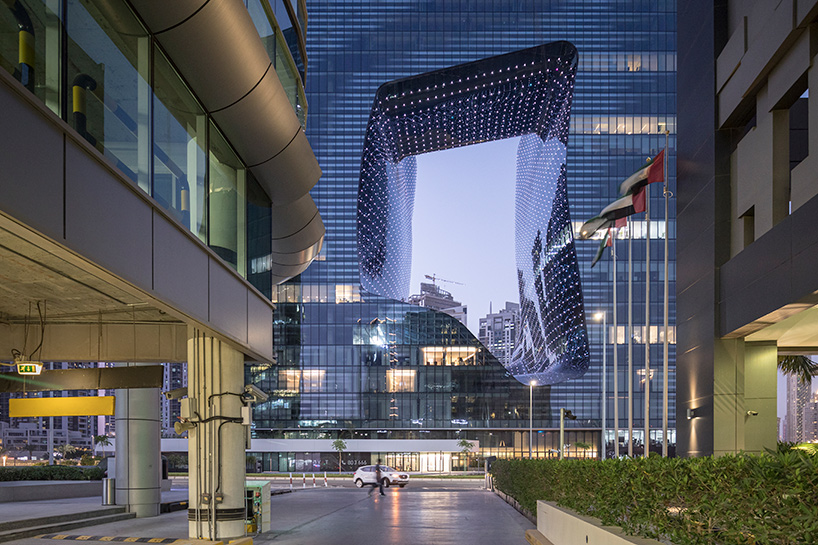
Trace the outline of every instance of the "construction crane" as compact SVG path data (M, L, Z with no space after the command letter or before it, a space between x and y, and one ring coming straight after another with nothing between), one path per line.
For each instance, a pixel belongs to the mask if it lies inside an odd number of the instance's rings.
M444 282L459 285L466 285L464 284L459 282L438 278L436 274L432 274L434 275L424 275L427 279L431 280L434 285L437 281Z

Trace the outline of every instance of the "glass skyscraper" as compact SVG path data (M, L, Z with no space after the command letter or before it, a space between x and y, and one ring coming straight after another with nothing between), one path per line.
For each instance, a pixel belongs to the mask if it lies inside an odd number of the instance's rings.
M299 277L274 289L276 366L247 368L251 380L273 395L255 410L255 436L284 440L347 437L357 439L477 439L482 454L504 456L528 455L529 407L533 406L534 456L552 456L558 447L559 408L570 408L579 419L570 423L568 443L586 442L599 455L602 406L603 326L589 318L594 312L607 312L607 342L618 341L620 438L627 429L627 241L617 241L618 325L613 325L611 259L589 268L599 241L576 241L591 353L591 367L581 378L533 389L533 404L529 403L529 385L516 381L461 323L445 314L365 292L361 286L356 220L364 138L376 90L384 83L561 40L575 44L579 57L567 151L567 185L571 219L576 227L616 199L619 183L665 146L665 130L670 130L670 191L675 188L675 1L524 0L462 1L309 1L307 93L309 108L307 135L325 174L312 192L328 231L320 257ZM644 219L640 214L633 224L633 425L637 441L641 442L644 414L644 369L645 263ZM652 224L651 303L650 428L662 432L662 301L664 226L654 211ZM607 345L607 451L613 450L613 345ZM670 205L670 324L675 324L674 206ZM293 449L265 461L265 469L293 469L297 458L318 456ZM390 463L416 469L415 453L379 452ZM675 351L670 344L670 395L673 400ZM661 190L653 187L652 210L663 210ZM670 429L676 416L670 403Z

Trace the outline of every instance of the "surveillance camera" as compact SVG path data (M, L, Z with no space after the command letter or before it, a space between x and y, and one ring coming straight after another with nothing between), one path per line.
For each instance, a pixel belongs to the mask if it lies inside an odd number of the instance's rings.
M245 393L245 397L252 401L254 403L262 403L266 401L269 397L269 395L254 385L249 384L244 387Z
M748 417L749 416L758 416L759 413L757 411L749 410L747 412Z
M171 400L179 399L188 396L188 387L183 387L163 392L166 399Z

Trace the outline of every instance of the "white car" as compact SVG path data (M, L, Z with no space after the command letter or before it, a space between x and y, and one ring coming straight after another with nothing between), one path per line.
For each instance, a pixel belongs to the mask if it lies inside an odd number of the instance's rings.
M381 464L381 477L385 488L393 485L397 485L402 488L408 484L409 478L409 474ZM363 466L357 469L353 476L353 481L358 488L368 485L377 486L376 470L374 465Z

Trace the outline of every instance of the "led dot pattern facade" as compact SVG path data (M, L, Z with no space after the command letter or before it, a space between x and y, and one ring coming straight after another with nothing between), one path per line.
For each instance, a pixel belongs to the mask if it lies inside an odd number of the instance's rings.
M581 378L533 389L533 407L529 403L529 386L520 383L475 340L459 330L456 338L444 333L463 326L446 315L361 290L357 217L362 149L375 95L384 83L561 40L575 44L580 53L572 104L567 156L568 193L573 221L577 225L617 198L619 183L665 147L664 130L670 129L669 170L670 190L675 192L675 132L676 0L626 0L619 2L592 0L356 0L352 2L310 0L307 45L310 60L306 86L310 108L306 132L325 175L311 191L328 231L319 257L302 275L273 290L276 366L252 370L246 380L276 395L254 410L255 436L282 439L345 437L351 425L357 438L466 438L479 441L482 454L527 457L529 413L533 408L534 456L551 456L558 445L559 407L569 408L580 418L566 423L570 456L577 441L594 445L587 455L599 454L603 336L602 323L587 322L592 365ZM634 223L633 274L628 274L626 233L622 230L617 243L618 325L614 327L611 283L613 263L607 256L590 269L599 241L575 241L587 313L608 311L607 400L608 453L613 455L614 395L613 353L618 352L620 434L628 425L626 396L629 383L634 391L633 420L637 440L644 423L644 374L627 375L627 279L633 276L633 369L644 369L644 337L651 335L650 419L653 439L661 420L662 238L658 214L654 214L650 274L645 270L644 220L639 216ZM479 365L445 365L431 352L455 345L477 347ZM386 392L386 375L393 366L398 371L415 370L415 391ZM670 199L670 322L675 322L675 201ZM282 452L267 469L296 470L301 462L311 469L318 455ZM651 279L651 329L644 328L645 281ZM671 400L675 389L675 330L670 327ZM382 452L366 459L368 464L380 457L402 467L421 468ZM358 335L374 320L382 320L383 335ZM661 191L654 186L651 210L662 209ZM459 252L458 239L448 239L455 256L475 258ZM675 425L675 405L671 402L670 427ZM410 163L411 155L399 163L405 169Z
M363 149L358 201L358 246L362 285L367 291L398 300L406 300L410 289L412 216L416 181L415 155L495 140L531 135L520 143L518 159L516 230L517 266L522 316L519 345L508 368L523 383L551 384L583 375L589 365L589 354L578 269L567 201L565 165L572 92L578 57L575 47L567 42L557 42L386 83L379 88L372 108Z

